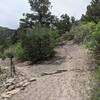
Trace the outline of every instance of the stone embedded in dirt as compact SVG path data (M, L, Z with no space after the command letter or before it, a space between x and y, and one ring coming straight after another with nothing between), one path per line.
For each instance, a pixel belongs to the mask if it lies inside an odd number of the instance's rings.
M12 82L16 79L14 78L9 78L11 79L7 79L6 83L14 83Z
M23 86L24 82L22 81L21 83L20 81L17 85L16 83L16 87L20 87Z
M47 72L41 74L41 76L50 75L61 73L69 71L67 70L57 70L57 71L49 73L45 73Z
M28 81L29 80L24 80L23 83L27 83Z
M7 89L14 84L12 83L6 83L5 85Z
M67 56L68 59L72 59L74 57L71 56Z
M15 85L10 85L12 86L9 86L7 90L10 91L14 89L15 89Z
M1 98L9 98L11 96L6 93L2 93L1 96Z
M22 64L25 66L30 65L32 63L29 61L27 61Z
M20 87L21 90L25 90L25 87L21 86L23 87Z
M9 95L13 95L17 93L22 89L19 88L15 88L17 89L12 90L6 93Z
M57 70L55 73L55 74L65 72L69 71L67 70Z
M31 82L36 81L36 78L32 78L28 81Z
M47 73L42 73L41 76L50 75Z
M21 76L19 77L19 81L24 81L25 79L25 77Z
M23 84L23 87L25 87L29 85L30 83L31 82L27 82Z
M28 80L24 80L22 81L21 81L16 84L15 83L16 88L24 87L22 86L29 83L29 81Z

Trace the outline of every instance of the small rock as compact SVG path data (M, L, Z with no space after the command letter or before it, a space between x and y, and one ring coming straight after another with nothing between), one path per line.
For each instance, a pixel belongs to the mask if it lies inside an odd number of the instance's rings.
M17 84L16 85L17 88L23 86L24 82L22 82L24 81L20 82Z
M36 81L36 78L32 78L28 81L31 82Z
M21 82L26 83L29 82L27 81L29 80L25 80Z
M10 91L14 89L15 89L15 85L10 85L12 86L9 86L7 90Z
M20 87L24 85L24 84L28 82L28 80L24 80L16 84L16 87Z
M21 86L23 87L20 87L21 90L25 90L25 87Z
M11 83L16 79L13 78L9 78L11 79L7 79L6 83Z
M25 78L21 76L19 77L19 81L21 81L25 80Z
M31 82L27 82L23 84L23 87L25 87L29 85L30 83Z
M11 96L6 93L2 93L1 96L3 98L9 98Z
M50 75L47 73L42 73L41 76Z
M6 88L7 88L13 84L11 83L7 83L5 84Z
M70 59L74 58L71 56L66 57L69 59Z
M17 88L11 91L7 92L8 95L13 95L19 92L20 90L20 88Z
M69 70L58 70L54 73L58 73L67 72Z

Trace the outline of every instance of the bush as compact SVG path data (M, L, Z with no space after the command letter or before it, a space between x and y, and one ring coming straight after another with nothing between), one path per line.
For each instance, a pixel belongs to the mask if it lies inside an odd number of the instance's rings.
M79 26L78 25L77 32L75 33L74 40L75 42L79 43L83 42L81 43L84 43L90 40L92 35L92 33L94 30L94 25L95 27L94 23L90 22L82 24Z
M17 59L21 59L20 58L24 60L25 58L24 52L25 52L23 48L22 49L22 44L19 42L17 42L14 47L15 49L15 56Z
M63 34L64 39L67 40L71 40L75 37L74 36L73 32L65 32L67 33Z
M94 51L97 58L98 59L100 60L100 24L98 24L95 26L95 30L92 34L92 38L93 37L92 41L94 41L94 46L92 47Z
M0 58L3 60L7 59L6 58L4 54L2 53L0 53Z
M13 62L14 54L15 56L15 51L12 45L11 47L9 47L6 51L5 49L4 55L5 53L5 57L10 59L10 67L11 65L10 70L10 74L12 78L16 73L15 66Z
M57 44L58 35L57 32L51 30L47 28L41 27L36 27L34 28L30 28L23 30L20 32L18 38L19 36L19 40L21 44L24 51L23 56L24 54L24 59L27 60L32 61L34 63L39 62L44 60L48 60L50 57L54 56L54 49Z
M4 54L6 58L14 58L15 52L14 53L14 48L13 47L9 47L8 49L4 51Z

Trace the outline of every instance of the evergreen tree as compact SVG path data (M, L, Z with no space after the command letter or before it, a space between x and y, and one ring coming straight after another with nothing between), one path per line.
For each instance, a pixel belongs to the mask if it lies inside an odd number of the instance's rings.
M100 19L100 0L92 0L91 4L87 7L87 11L85 17L83 14L81 19L84 20L84 19L88 21L93 21L94 23L98 23Z
M72 24L70 17L66 14L62 15L61 14L61 19L57 21L56 26L60 34L64 34L66 31L70 31Z
M31 8L32 13L23 14L23 15L25 18L20 20L21 22L20 23L20 27L31 27L36 24L39 24L49 26L51 23L53 18L54 18L51 14L50 10L51 4L49 1L50 0L29 0L29 1Z
M71 21L74 25L75 21L75 17L73 15L71 18Z

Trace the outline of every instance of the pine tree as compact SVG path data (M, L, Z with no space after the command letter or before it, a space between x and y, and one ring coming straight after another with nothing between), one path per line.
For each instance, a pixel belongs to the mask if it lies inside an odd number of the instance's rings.
M70 17L66 14L62 14L64 15L61 15L61 19L57 21L59 22L56 23L56 26L60 34L64 34L66 31L70 31L72 24Z
M88 21L93 21L94 23L98 23L100 19L100 0L92 0L91 4L87 7L87 11L85 16L82 16L82 19L84 19Z
M23 14L23 15L25 18L20 20L21 22L20 23L20 27L31 27L36 24L46 25L49 26L52 21L53 17L51 14L50 10L51 4L49 1L50 0L29 0L29 1L31 8L32 13Z
M75 21L75 17L73 16L71 16L71 21L74 25Z

